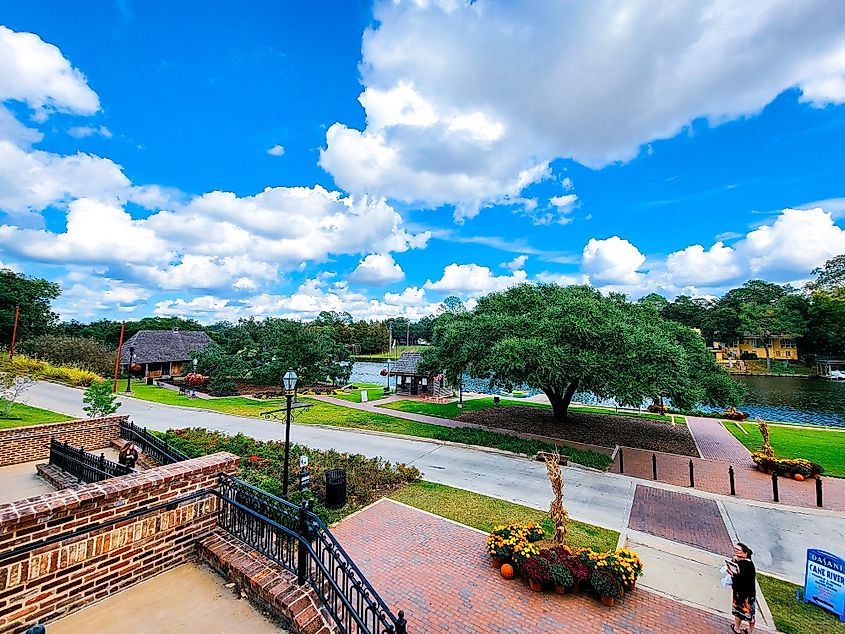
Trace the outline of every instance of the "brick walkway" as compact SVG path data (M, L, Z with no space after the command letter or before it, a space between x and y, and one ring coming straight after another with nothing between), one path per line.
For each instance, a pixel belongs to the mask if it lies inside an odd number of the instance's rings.
M387 500L382 501L333 527L333 533L392 609L405 611L409 631L437 634L446 632L520 634L527 632L601 632L605 634L641 634L666 630L708 634L728 630L728 620L640 589L626 595L623 601L612 608L605 607L595 598L585 594L560 596L553 593L532 593L523 579L505 581L491 565L484 549L484 535L476 531Z
M741 466L753 466L749 450L727 430L718 419L688 416L686 418L688 427L701 451L703 459L716 460L733 464L735 469Z
M700 497L637 485L628 526L629 528L700 548L709 552L722 553L731 553L732 544L723 519L715 501Z
M658 481L679 486L689 487L689 457L659 452L653 452L623 447L624 475L653 481L652 454L656 455L658 468ZM773 499L771 476L757 470L751 466L735 466L735 497L772 503ZM730 464L719 461L693 458L695 488L704 491L726 495L730 494L728 469ZM782 477L778 478L779 500L781 504L816 509L816 496L815 481L811 479L801 482ZM823 478L823 509L840 511L845 510L845 478ZM609 471L619 473L619 454Z

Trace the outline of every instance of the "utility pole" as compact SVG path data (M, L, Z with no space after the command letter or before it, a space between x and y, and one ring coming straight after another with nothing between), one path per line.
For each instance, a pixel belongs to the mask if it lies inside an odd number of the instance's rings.
M388 395L390 391L389 381L390 373L390 357L392 345L392 322L389 326L389 335L387 357L387 381L386 388Z
M19 305L15 307L15 314L14 321L13 330L10 348L9 358L12 359L14 354L15 345L19 316Z

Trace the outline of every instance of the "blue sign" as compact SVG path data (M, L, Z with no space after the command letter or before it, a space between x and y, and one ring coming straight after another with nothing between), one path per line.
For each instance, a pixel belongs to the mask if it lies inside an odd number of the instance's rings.
M816 549L808 549L806 563L804 598L805 602L814 604L839 616L840 620L845 621L845 560L827 552Z

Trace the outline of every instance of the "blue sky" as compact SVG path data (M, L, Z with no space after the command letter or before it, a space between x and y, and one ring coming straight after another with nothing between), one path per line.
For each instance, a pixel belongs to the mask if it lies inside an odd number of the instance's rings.
M451 293L468 300L523 280L585 283L630 294L715 295L754 276L798 284L827 259L845 252L843 170L845 104L845 7L818 2L759 1L752 6L690 3L431 2L175 3L123 2L21 3L4 8L0 37L0 265L61 283L61 316L80 320L178 314L210 321L265 314L307 319L320 310L347 310L360 318L429 315Z

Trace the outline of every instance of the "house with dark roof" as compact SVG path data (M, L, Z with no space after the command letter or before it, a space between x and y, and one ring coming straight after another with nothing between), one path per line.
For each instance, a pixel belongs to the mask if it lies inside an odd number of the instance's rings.
M130 362L130 348L132 348L132 363L140 365L144 378L164 378L181 375L188 372L193 368L191 362L197 353L201 352L213 342L206 332L198 331L183 331L175 329L172 330L141 330L126 341L121 348L121 366L126 367Z
M417 369L421 359L420 352L405 352L395 361L391 362L390 376L396 376L396 394L400 395L444 398L452 396L452 391L445 383L443 376L422 373Z

